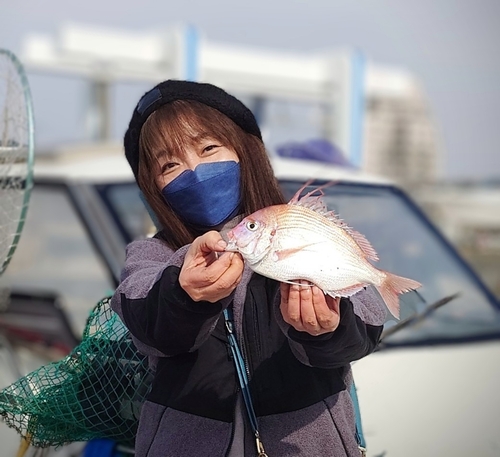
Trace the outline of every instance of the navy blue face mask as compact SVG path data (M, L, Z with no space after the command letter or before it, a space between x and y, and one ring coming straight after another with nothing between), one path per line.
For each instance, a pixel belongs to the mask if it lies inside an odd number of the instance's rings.
M180 217L187 222L197 226L206 227L214 227L226 221L237 209L240 203L240 167L238 162L232 161L201 163L193 170L187 170L183 172L162 189L162 195Z

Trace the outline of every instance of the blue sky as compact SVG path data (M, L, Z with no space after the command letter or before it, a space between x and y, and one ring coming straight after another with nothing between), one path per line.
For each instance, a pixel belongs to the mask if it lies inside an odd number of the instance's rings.
M88 0L84 2L22 0L3 2L0 18L0 45L18 53L23 39L29 32L46 33L55 36L62 23L71 22L140 31L163 28L176 23L194 24L209 40L286 50L315 51L347 45L358 48L377 63L406 67L420 79L426 91L445 151L444 175L449 178L484 178L500 176L500 51L500 2L496 0L315 0L255 0L244 2L222 0L192 1L144 0L140 2ZM28 73L34 98L38 141L44 143L77 140L82 132L81 124L82 98L85 88L81 81ZM143 88L116 88L117 107L119 112L128 111ZM124 129L127 116L115 120L114 131L118 137Z

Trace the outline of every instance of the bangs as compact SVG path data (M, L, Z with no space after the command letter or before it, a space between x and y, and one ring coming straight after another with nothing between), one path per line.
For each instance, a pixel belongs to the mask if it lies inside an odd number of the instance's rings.
M235 126L228 118L218 111L198 102L179 100L163 106L151 114L142 127L140 139L140 148L146 156L146 162L152 164L165 155L169 158L175 157L183 158L187 147L197 144L200 140L209 137L226 146L231 144L230 139Z

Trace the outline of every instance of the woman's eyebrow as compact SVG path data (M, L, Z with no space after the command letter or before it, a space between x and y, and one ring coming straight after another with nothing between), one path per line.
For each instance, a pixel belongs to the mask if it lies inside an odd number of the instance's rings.
M211 140L216 141L216 140L213 135L210 135L210 134L206 132L201 132L203 133L199 133L191 137L191 141L194 143L198 143L205 140Z
M159 148L158 150L154 152L154 156L156 160L160 160L160 159L164 158L167 160L171 160L177 158L175 157L179 158L177 154L175 152L165 148Z
M169 152L164 148L158 148L153 154L156 159L158 159L166 155L169 155Z

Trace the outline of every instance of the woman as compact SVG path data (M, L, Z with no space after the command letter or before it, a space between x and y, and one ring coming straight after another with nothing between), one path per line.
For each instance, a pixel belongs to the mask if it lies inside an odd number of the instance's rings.
M259 128L252 114L240 101L214 85L169 80L161 83L143 96L136 107L124 140L125 152L140 188L162 229L152 238L134 241L129 245L121 283L113 296L112 305L131 332L138 349L149 356L155 372L152 390L143 406L136 442L136 456L229 456L234 457L262 455L263 446L268 456L359 456L352 405L348 391L351 382L350 363L372 352L377 344L385 317L385 305L367 289L346 300L327 297L316 287L281 284L253 273L245 266L239 254L224 252L223 234L247 215L263 207L284 202L263 144ZM243 356L251 393L250 406L242 397L223 313L225 309L234 314L234 330ZM255 425L246 413L252 408L257 418Z

